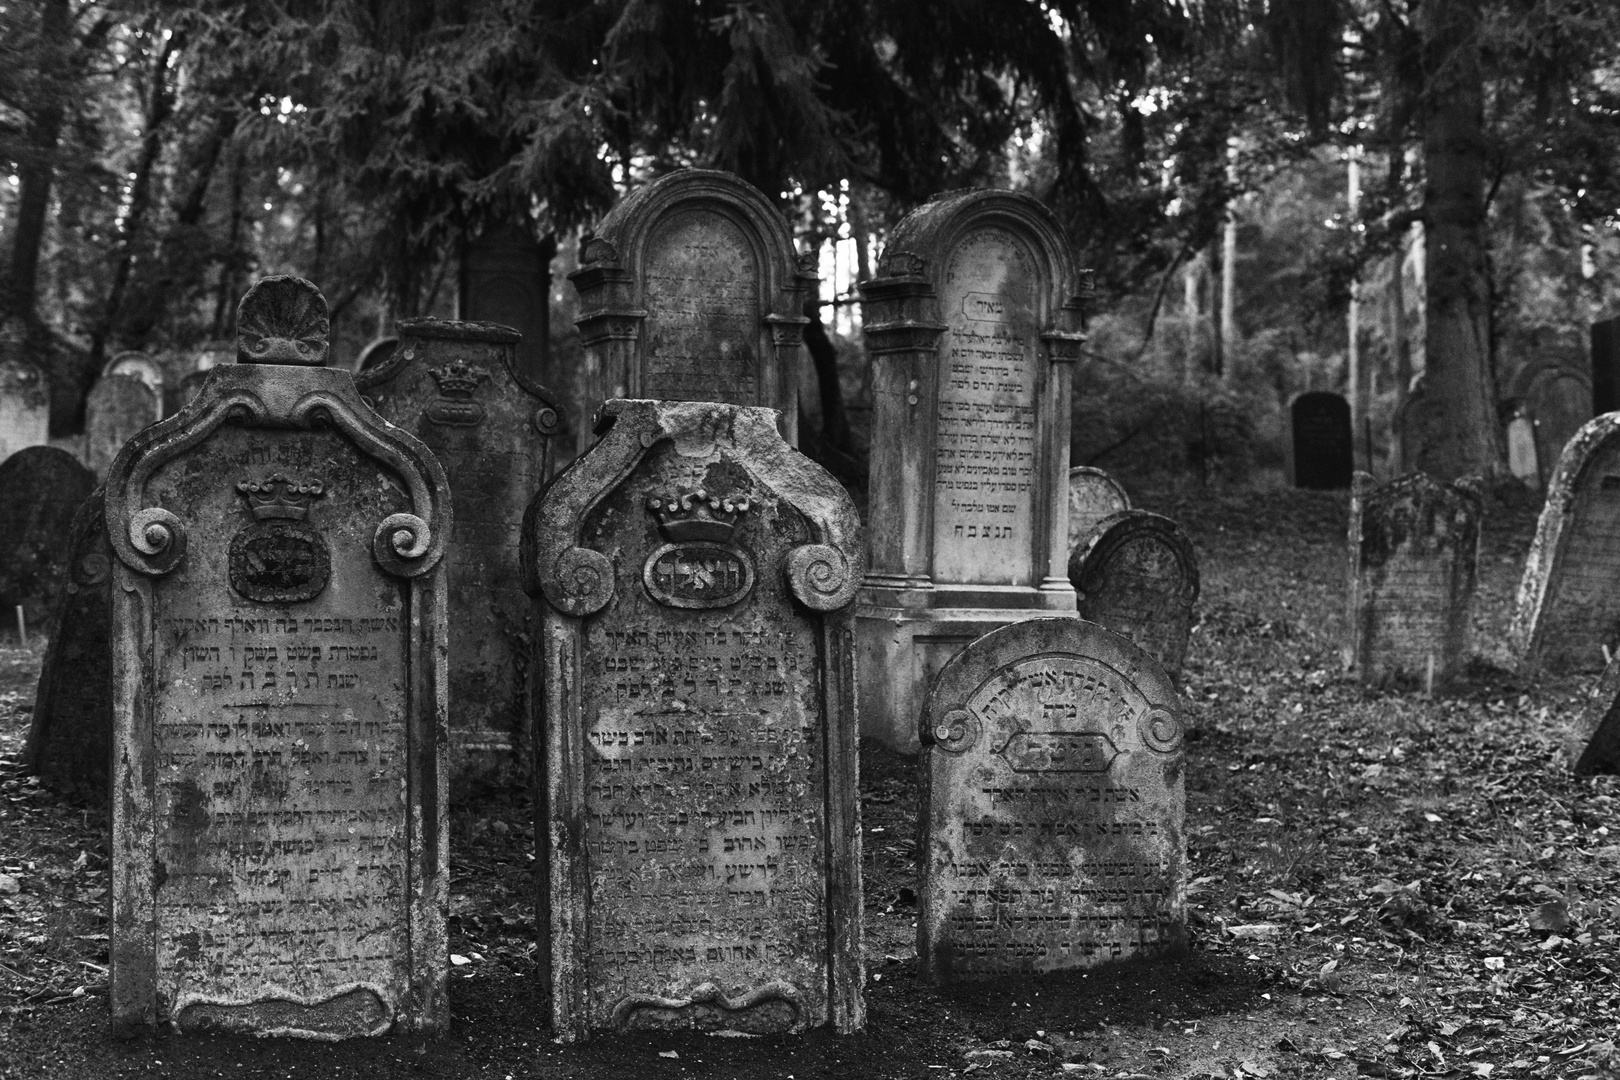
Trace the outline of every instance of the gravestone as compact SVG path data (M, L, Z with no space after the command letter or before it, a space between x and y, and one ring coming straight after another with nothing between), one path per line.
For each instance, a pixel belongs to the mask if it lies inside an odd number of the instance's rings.
M355 367L356 374L370 371L391 359L398 347L400 338L396 335L386 335L373 340L362 350Z
M730 173L683 168L626 196L581 245L580 268L569 275L580 298L577 324L586 356L584 397L577 415L590 416L605 399L622 398L723 402L779 408L788 440L796 444L797 398L795 374L803 365L804 300L816 294L812 257L798 258L785 216L758 191ZM581 424L577 442L582 452L591 441L587 425Z
M0 462L26 447L46 445L48 438L50 399L47 380L40 368L22 357L23 348L21 340L0 339Z
M700 1027L760 1033L802 1030L830 1022L841 1032L863 1026L857 735L848 608L861 575L861 534L853 504L836 480L781 439L774 410L718 404L615 400L603 406L606 433L534 500L525 523L522 559L527 589L542 598L545 716L544 784L536 825L542 843L541 931L553 1031L568 1040L602 1029Z
M1072 618L1040 618L1005 626L975 641L945 665L928 695L921 734L924 748L919 826L918 955L921 974L938 985L1087 968L1112 961L1173 955L1185 950L1184 731L1181 702L1169 679L1152 658L1122 637L1092 623Z
M1380 487L1369 474L1358 472L1354 479L1349 526L1349 559L1348 650L1351 666L1365 684L1415 683L1430 688L1459 676L1467 663L1480 534L1482 484L1470 479L1447 485L1423 473L1408 474Z
M1582 706L1570 727L1566 750L1575 774L1580 776L1620 774L1620 656L1616 656L1606 666L1597 684L1590 689Z
M37 446L21 449L0 463L0 573L0 625L15 630L15 608L22 605L27 627L45 629L55 608L57 596L63 584L69 552L64 540L69 534L74 515L96 486L93 477L70 453L52 446Z
M913 211L894 229L873 279L862 284L864 336L874 364L870 495L872 567L860 591L856 619L861 678L863 734L908 754L918 750L916 721L928 683L948 658L978 636L1014 620L1074 610L1075 596L1067 577L1071 368L1085 340L1082 303L1090 279L1075 270L1068 241L1050 211L1026 194L986 190L948 193Z
M207 377L207 372L214 367L235 362L235 342L210 341L183 355L164 387L165 416L171 416L196 396Z
M161 398L142 378L129 374L102 375L91 389L86 401L85 444L86 464L98 479L104 479L112 462L127 441L140 431L161 419Z
M73 517L67 540L67 569L53 619L55 628L43 661L25 753L27 768L55 790L100 804L106 804L112 733L112 702L110 636L110 604L111 550L105 530L102 489L98 489L83 502Z
M1349 403L1340 395L1327 392L1308 392L1297 397L1291 407L1295 487L1324 490L1349 488L1353 469L1353 443ZM1410 409L1417 411L1415 394L1409 401Z
M165 381L163 369L154 358L140 351L126 351L116 355L106 362L101 373L102 378L113 375L133 376L145 383L162 400Z
M1509 409L1504 428L1504 436L1507 452L1509 472L1533 490L1539 490L1541 486L1540 456L1537 444L1536 420L1528 406L1521 402L1513 404Z
M450 774L458 795L467 783L526 775L533 744L528 718L528 657L534 633L518 570L518 547L524 511L548 473L548 447L562 425L553 397L516 363L517 332L501 325L418 319L400 322L400 345L384 363L356 375L355 384L379 415L415 435L433 450L449 477L455 522L446 556L450 643Z
M545 242L537 242L527 228L508 226L488 230L465 247L460 265L461 274L457 310L458 319L506 325L522 334L514 349L517 368L535 385L547 382L550 329L549 304L551 276L550 263L556 251L556 241L549 236Z
M1518 591L1509 639L1522 674L1527 675L1543 669L1556 673L1600 671L1620 644L1620 414L1608 413L1590 420L1567 444L1548 482L1546 497Z
M105 491L106 526L114 554L112 592L113 713L111 999L115 1026L162 1024L183 1031L223 1030L326 1038L446 1028L446 911L448 870L443 755L447 648L441 558L452 524L445 475L427 447L367 409L346 370L329 368L326 302L307 280L271 276L249 290L237 311L238 363L214 368L200 395L179 414L136 435L114 463Z
M1127 510L1102 519L1070 557L1069 575L1077 594L1079 615L1127 638L1155 658L1172 680L1179 680L1201 587L1197 555L1189 538L1171 518L1141 510Z
M1122 485L1101 469L1084 466L1069 469L1069 538L1068 549L1071 553L1089 534L1098 522L1111 515L1131 508L1129 498Z
M1613 318L1592 324L1590 336L1592 406L1594 415L1620 410L1620 318Z

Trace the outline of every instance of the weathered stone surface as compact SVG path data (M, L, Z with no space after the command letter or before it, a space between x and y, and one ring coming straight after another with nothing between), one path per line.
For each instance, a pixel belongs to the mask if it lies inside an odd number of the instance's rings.
M530 624L530 604L519 579L518 550L524 512L548 473L548 447L562 427L559 409L550 393L532 381L516 362L517 332L505 326L421 319L400 322L400 345L384 363L356 375L356 386L382 417L415 435L433 450L449 477L455 525L446 554L450 627L451 777L458 796L467 784L526 775L534 747L528 725L528 662L535 629Z
M1101 469L1084 466L1069 469L1069 498L1068 549L1070 553L1088 536L1098 522L1111 515L1131 508L1129 497L1121 484Z
M22 605L29 628L44 628L54 610L67 566L68 548L65 542L75 513L95 487L93 476L67 452L47 445L21 449L0 463L0 617L8 627L15 628L15 606Z
M921 734L924 748L920 818L919 967L926 978L941 984L1090 967L1111 961L1168 955L1185 949L1184 724L1180 700L1164 671L1142 650L1103 627L1073 618L1040 618L1002 627L975 641L945 665L928 696Z
M1579 712L1570 726L1566 750L1576 775L1620 775L1620 656L1616 656L1605 668L1596 685L1590 688Z
M537 821L545 869L540 900L553 1030L567 1040L604 1028L689 1027L791 1032L831 1022L841 1032L862 1027L861 870L853 659L848 611L863 566L860 527L850 498L831 476L782 441L773 409L616 399L603 407L606 434L535 499L524 525L523 560L526 588L543 599L545 775Z
M367 372L381 365L391 359L398 347L400 338L396 335L386 335L373 340L362 351L354 368L357 373Z
M1084 277L1074 267L1068 242L1051 212L1030 196L1004 191L967 191L944 195L908 214L892 233L875 278L862 284L864 335L875 366L870 498L872 568L862 588L856 618L860 654L863 734L908 753L917 750L916 721L929 678L963 645L998 625L1044 613L1074 611L1074 594L1065 572L1068 555L1068 463L1072 366L1082 344Z
M1354 448L1349 404L1342 396L1334 393L1317 391L1298 395L1291 407L1295 487L1311 489L1332 489L1349 488L1352 476Z
M137 435L116 459L105 491L106 527L114 553L111 1000L116 1025L168 1023L183 1031L220 1029L326 1038L446 1027L447 838L443 760L446 737L446 631L441 558L451 527L448 482L429 449L364 406L347 371L326 368L325 301L308 281L270 277L253 286L238 311L238 364L214 368L200 395L179 414Z
M1446 485L1423 473L1413 473L1379 487L1369 474L1355 473L1349 527L1348 651L1351 665L1365 684L1413 683L1440 685L1460 674L1467 661L1480 532L1482 484L1472 479Z
M521 335L514 348L516 366L531 384L545 384L550 377L548 369L549 334L550 262L557 248L553 237L539 243L526 228L510 227L492 229L468 244L462 255L458 315L461 320L492 323L511 327Z
M156 359L140 351L126 351L116 355L106 362L102 370L102 378L114 375L132 376L141 379L161 400L165 384L165 372Z
M1539 490L1542 484L1541 459L1537 442L1537 429L1534 415L1527 405L1519 403L1509 411L1504 424L1504 436L1507 449L1509 472L1533 490Z
M1069 566L1070 578L1079 596L1079 615L1124 636L1153 656L1173 680L1180 677L1200 588L1199 560L1189 538L1172 519L1143 510L1126 510L1101 520L1073 552Z
M1591 373L1584 368L1584 357L1560 356L1556 351L1551 355L1536 358L1517 371L1507 389L1509 396L1522 402L1535 419L1534 430L1538 459L1543 462L1556 462L1568 442L1595 413L1593 409L1594 392Z
M11 324L0 330L0 462L26 447L45 445L47 441L50 404L48 384L42 369L24 358L20 329Z
M146 381L134 374L113 374L102 376L91 389L86 402L85 447L86 464L99 480L104 479L113 460L126 442L140 431L161 419L162 398Z
M1518 592L1510 639L1522 674L1544 669L1560 673L1601 670L1605 664L1604 648L1612 655L1620 644L1620 414L1608 413L1589 421L1567 444L1549 480L1546 498Z
M585 398L577 414L588 417L607 398L713 401L779 408L788 441L796 442L797 396L794 374L803 364L803 302L816 293L811 260L797 256L785 217L760 192L730 173L686 168L661 178L627 196L582 243L579 269L569 275L579 295L578 325L586 354ZM582 424L577 447L584 451L590 440Z
M68 561L53 620L55 628L43 662L26 749L26 765L53 789L98 803L105 803L111 750L112 708L110 629L111 550L105 530L102 489L95 490L74 513L68 538Z
M178 357L168 373L164 388L164 416L171 416L196 396L206 378L206 373L215 366L234 363L236 358L236 345L234 341L211 341L203 344Z

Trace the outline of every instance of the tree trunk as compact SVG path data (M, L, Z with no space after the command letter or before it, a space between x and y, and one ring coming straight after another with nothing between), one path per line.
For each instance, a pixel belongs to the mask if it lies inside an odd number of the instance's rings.
M54 175L54 161L64 115L69 48L71 44L71 10L68 0L46 0L41 11L41 39L38 53L41 99L27 126L26 154L18 166L18 200L10 263L5 281L4 313L19 317L31 326L37 322L38 273Z
M242 248L242 238L244 218L246 152L239 149L235 157L232 173L231 210L226 249L221 264L213 323L212 336L217 340L224 340L232 327L235 305L241 291L238 287L238 270L246 262Z

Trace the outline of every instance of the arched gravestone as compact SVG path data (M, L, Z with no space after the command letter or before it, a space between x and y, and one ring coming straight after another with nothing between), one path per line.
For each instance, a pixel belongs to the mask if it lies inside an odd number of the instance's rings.
M1195 549L1183 530L1170 518L1143 510L1127 510L1103 519L1070 555L1069 576L1078 595L1079 616L1123 635L1156 659L1172 679L1179 679L1194 618L1194 608L1200 592L1200 575Z
M1554 358L1525 365L1513 383L1514 396L1526 402L1536 419L1535 429L1538 457L1547 462L1557 461L1566 444L1594 414L1591 409L1593 393L1590 378L1587 373Z
M14 608L21 604L28 626L44 628L56 605L56 598L64 580L69 552L65 540L76 512L96 486L92 474L67 452L47 445L22 449L0 463L0 618L14 626Z
M451 777L458 794L466 783L525 775L534 745L527 725L529 652L534 633L518 570L518 548L524 511L548 474L548 448L562 426L559 410L549 392L534 382L516 362L517 331L492 324L417 319L400 322L400 343L386 362L356 375L355 384L379 415L417 436L432 449L448 475L456 520L446 555L450 628Z
M161 397L141 378L132 374L102 375L91 389L86 401L85 450L86 463L98 479L105 477L112 462L127 441L140 431L161 419Z
M1052 213L1030 196L1004 191L965 191L942 196L907 215L892 233L875 278L862 284L866 341L874 366L870 497L872 567L860 593L856 619L860 655L863 734L908 753L916 751L916 720L931 676L961 647L993 628L1035 615L1074 611L1075 598L1067 578L1071 366L1083 343L1083 292L1088 281L1073 266L1069 244Z
M940 984L1086 968L1111 961L1171 955L1185 949L1184 726L1178 693L1152 658L1117 634L1081 619L1043 618L1012 624L980 637L945 665L929 693L923 723L918 951L923 977Z
M1131 508L1129 497L1121 484L1101 469L1080 465L1069 469L1069 499L1068 548L1070 552L1087 537L1098 522L1111 515Z
M1599 414L1620 410L1620 318L1612 318L1592 324L1590 332L1591 382L1593 414Z
M1364 683L1374 685L1402 682L1439 685L1460 674L1467 661L1480 534L1482 485L1473 479L1446 485L1423 473L1412 473L1379 487L1369 474L1358 472L1354 478L1349 527L1349 584L1348 623L1350 664Z
M171 416L196 396L206 379L208 371L218 365L235 363L235 342L213 341L199 346L185 355L178 365L178 377L170 378L166 384L164 396L165 406L165 416Z
M1509 472L1533 490L1540 490L1542 480L1540 463L1541 459L1537 442L1537 424L1532 410L1525 402L1509 401L1501 407L1504 429L1504 439L1507 452Z
M165 380L163 369L154 358L140 351L126 351L116 355L106 362L100 375L104 378L113 375L133 376L139 379L152 389L160 401L163 395Z
M1291 407L1295 486L1308 489L1334 489L1349 488L1352 476L1354 448L1349 404L1341 395L1327 392L1308 392L1297 397Z
M615 400L601 410L607 433L538 495L525 521L523 559L526 588L541 598L546 742L537 831L542 840L541 934L553 1030L566 1040L597 1030L649 1027L731 1028L751 1032L797 1031L827 1023L849 1032L864 1025L857 737L848 609L863 567L860 528L853 504L836 480L781 439L774 410L717 404Z
M40 368L23 358L22 341L0 338L0 462L26 447L46 445L48 438L50 399L48 383Z
M396 335L386 335L373 340L362 351L356 363L355 370L357 374L369 371L382 365L391 359L398 347L400 338Z
M182 1031L225 1030L332 1038L447 1026L445 911L448 873L443 761L447 645L441 557L450 532L449 494L443 471L428 448L366 408L348 371L327 368L326 301L306 280L273 276L254 285L238 308L238 363L213 369L200 395L179 414L137 435L116 459L106 487L106 527L114 553L111 1000L115 1026L166 1023Z
M27 768L55 790L104 805L106 798L111 750L112 708L110 633L111 550L104 525L103 490L97 489L75 512L67 539L68 557L65 582L59 594L54 619L55 628L43 661L26 748Z
M538 243L527 227L508 226L491 229L467 245L462 254L457 313L460 320L508 325L522 335L515 347L516 366L531 383L540 384L549 379L548 360L550 329L549 306L551 277L549 264L557 249L554 237Z
M721 402L778 408L789 442L796 443L797 397L795 373L802 366L804 301L816 293L810 257L799 259L784 215L753 187L727 172L684 169L661 178L627 196L581 244L580 268L569 275L579 295L578 325L586 355L585 396L578 415L589 416L607 398L627 398ZM586 425L580 425L578 448L584 450L590 440Z

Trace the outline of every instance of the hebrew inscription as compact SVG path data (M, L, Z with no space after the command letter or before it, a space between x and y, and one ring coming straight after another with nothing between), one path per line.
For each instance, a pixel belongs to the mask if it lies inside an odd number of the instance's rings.
M753 404L758 394L757 353L762 315L760 269L746 232L729 217L704 208L676 212L660 223L647 248L644 304L648 313L645 328L648 345L642 380L642 396L656 399L717 401Z

